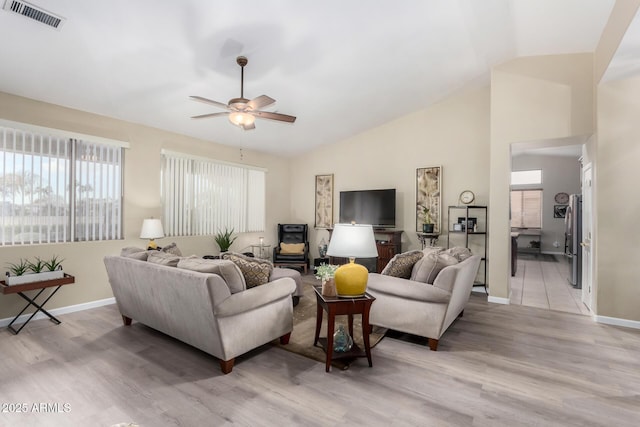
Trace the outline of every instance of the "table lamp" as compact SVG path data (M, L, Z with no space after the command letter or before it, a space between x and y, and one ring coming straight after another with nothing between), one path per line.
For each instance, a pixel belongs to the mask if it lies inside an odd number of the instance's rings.
M349 258L349 263L341 266L336 270L334 279L338 296L343 297L354 297L364 295L368 279L368 269L359 264L355 264L355 258L370 258L378 256L376 244L372 225L356 224L335 224L330 242L327 251L327 255L335 257L342 257Z
M159 238L163 238L164 234L163 227L160 219L148 218L150 219L144 219L140 235L140 239L150 239L148 246L149 249L157 249L158 247L154 240L154 239Z

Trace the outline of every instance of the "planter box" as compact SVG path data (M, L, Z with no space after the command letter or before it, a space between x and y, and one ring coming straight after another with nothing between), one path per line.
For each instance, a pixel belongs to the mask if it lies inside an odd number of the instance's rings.
M10 286L14 285L37 282L50 280L57 279L64 277L64 270L57 270L55 271L48 271L40 273L35 273L27 274L19 276L7 276L5 279L5 283Z

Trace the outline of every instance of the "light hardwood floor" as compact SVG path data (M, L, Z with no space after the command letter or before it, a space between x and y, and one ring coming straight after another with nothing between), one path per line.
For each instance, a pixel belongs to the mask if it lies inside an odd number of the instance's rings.
M134 421L144 427L179 426L282 426L289 425L322 426L345 425L398 426L637 426L640 420L640 331L593 323L590 317L523 306L489 304L484 295L474 293L463 317L457 320L440 341L439 352L430 352L426 346L386 337L373 350L373 368L368 367L365 360L356 361L349 370L325 373L323 364L269 345L240 358L230 375L222 375L215 358L134 322L132 327L123 327L116 305L60 316L63 323L57 326L46 320L32 322L18 336L0 330L0 404L27 404L28 413L0 413L0 426L105 426ZM62 413L33 413L33 404L58 404Z
M570 264L567 257L556 255L534 255L529 254L518 257L516 275L511 280L511 292L510 303L514 304L542 308L570 313L589 315L589 310L582 302L582 290L573 288L568 281Z

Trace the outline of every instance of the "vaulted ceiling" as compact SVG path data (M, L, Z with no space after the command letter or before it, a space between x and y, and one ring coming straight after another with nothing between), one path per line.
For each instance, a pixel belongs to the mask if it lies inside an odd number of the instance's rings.
M594 52L615 0L447 0L359 1L327 0L320 2L286 0L256 1L183 0L174 2L151 0L112 0L108 2L67 0L35 0L31 3L65 19L59 30L0 9L0 91L150 126L228 145L291 156L326 143L333 143L416 110L424 108L463 88L488 84L490 67L518 56ZM188 99L193 94L224 102L240 95L240 69L236 63L237 55L247 55L249 62L245 69L245 98L267 94L278 102L269 110L298 116L294 125L258 119L254 130L244 131L230 124L225 117L195 120L189 117L223 110Z

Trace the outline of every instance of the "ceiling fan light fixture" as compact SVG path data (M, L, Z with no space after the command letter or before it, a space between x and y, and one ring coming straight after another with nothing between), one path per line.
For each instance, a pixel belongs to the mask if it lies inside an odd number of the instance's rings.
M242 112L233 112L229 114L229 119L231 123L239 127L252 125L255 121L255 117L253 115Z

